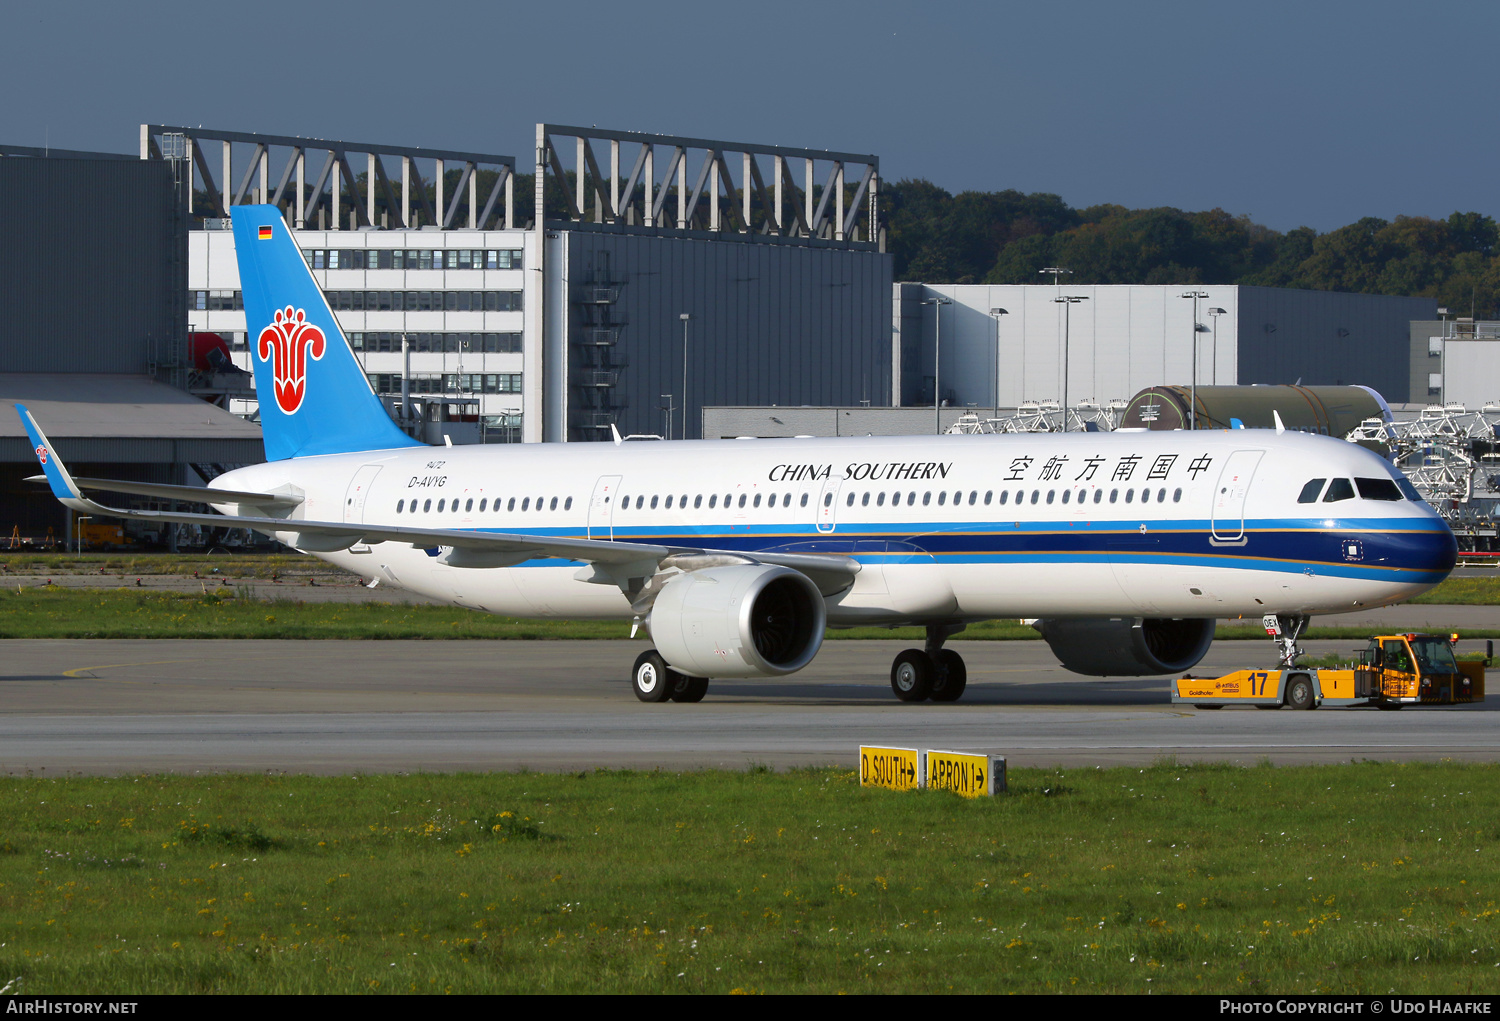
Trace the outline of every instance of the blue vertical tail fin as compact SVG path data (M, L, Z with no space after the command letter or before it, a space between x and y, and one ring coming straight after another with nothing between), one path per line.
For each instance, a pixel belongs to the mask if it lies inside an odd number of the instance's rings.
M270 205L233 206L231 218L267 460L422 445L399 430L377 398L278 209Z

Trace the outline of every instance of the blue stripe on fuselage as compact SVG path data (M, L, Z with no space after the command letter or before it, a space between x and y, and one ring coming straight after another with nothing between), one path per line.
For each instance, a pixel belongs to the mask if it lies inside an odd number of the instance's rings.
M896 530L876 524L840 525L838 533L819 533L810 525L737 525L729 529L707 527L672 531L659 527L615 527L615 541L706 547L746 552L788 552L838 554L873 564L936 561L949 564L1100 563L1166 564L1297 573L1312 570L1321 575L1356 579L1427 583L1440 581L1456 563L1456 541L1447 527L1417 518L1382 519L1383 529L1366 519L1343 519L1344 528L1328 530L1323 520L1292 519L1247 523L1244 545L1214 543L1206 520L1151 522L1145 532L1114 522L1101 526L1093 522L923 523ZM579 536L578 529L549 528L523 530L530 534ZM527 561L527 565L557 564L556 560ZM503 535L507 529L482 529Z

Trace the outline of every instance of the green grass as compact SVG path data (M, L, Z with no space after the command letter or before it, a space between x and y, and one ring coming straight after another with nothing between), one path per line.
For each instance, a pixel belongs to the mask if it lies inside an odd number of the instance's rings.
M112 574L129 577L170 575L191 576L197 573L205 577L220 576L231 578L267 578L303 575L355 577L336 567L300 554L250 554L86 553L81 555L55 552L0 554L0 579L6 574Z
M541 620L500 617L457 607L406 603L305 602L289 599L259 599L224 588L203 593L153 592L134 589L74 589L43 587L0 588L0 638L55 639L69 638L320 639L617 639L629 636L628 621ZM963 640L1039 640L1036 630L1011 619L972 624L960 635ZM924 634L921 628L878 628L829 629L829 639L896 639L921 642ZM1341 639L1363 641L1373 632L1370 628L1311 627L1302 637L1306 640ZM1216 632L1219 640L1265 638L1261 626L1221 625ZM1500 638L1500 630L1463 629L1464 638Z
M0 973L20 994L186 992L1019 992L1494 993L1500 988L1499 766L1372 764L1285 768L1162 764L1145 769L1013 770L1011 795L967 802L947 793L863 790L845 770L312 777L231 776L0 780L7 835L0 843Z
M1500 605L1500 577L1483 577L1462 576L1448 578L1426 593L1409 601L1414 604L1471 605Z

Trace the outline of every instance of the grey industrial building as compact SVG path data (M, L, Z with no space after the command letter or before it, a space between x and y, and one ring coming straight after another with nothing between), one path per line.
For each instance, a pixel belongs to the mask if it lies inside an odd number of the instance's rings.
M880 245L878 159L870 155L540 124L530 178L506 155L142 124L135 154L82 154L0 147L11 229L0 241L8 316L0 330L0 394L36 407L63 457L90 475L191 483L227 467L261 459L246 324L228 220L235 204L278 204L364 366L371 385L413 433L438 442L584 441L631 433L693 435L702 406L735 402L887 403L892 391L889 306L892 261ZM68 521L51 497L22 479L36 470L17 415L0 409L0 522L24 535L62 534ZM204 361L199 339L215 335L226 357Z
M11 404L26 403L79 474L171 483L185 482L194 463L211 475L216 464L253 462L262 458L257 427L185 393L182 368L186 345L186 228L171 165L124 156L0 147L0 193L6 196L0 247L0 421L0 546L12 535L64 537L70 520L46 489L22 481L37 472L36 457Z

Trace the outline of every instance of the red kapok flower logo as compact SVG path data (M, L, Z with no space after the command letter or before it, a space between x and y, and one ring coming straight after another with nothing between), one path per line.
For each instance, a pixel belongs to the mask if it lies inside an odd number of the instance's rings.
M275 312L274 323L265 327L260 333L257 344L257 353L261 361L272 361L274 395L278 407L286 414L295 414L302 404L306 391L306 374L308 353L315 360L322 359L326 346L325 336L319 328L305 320L305 310L288 306Z
M39 444L35 449L35 453L39 461L43 465L45 465L48 459L49 454L47 448Z

